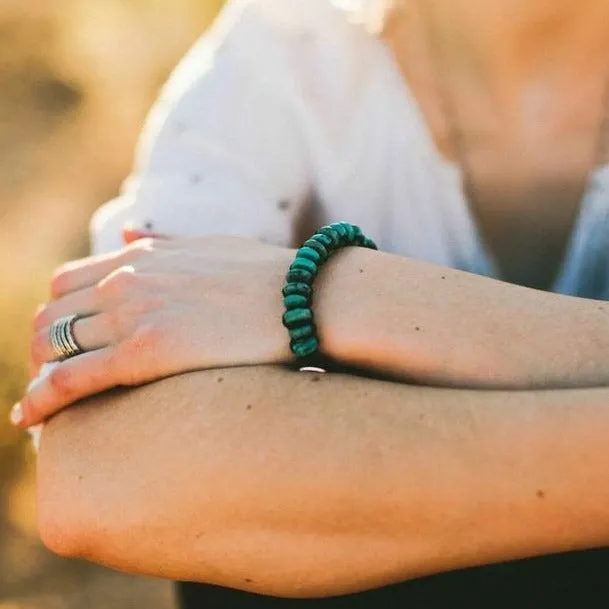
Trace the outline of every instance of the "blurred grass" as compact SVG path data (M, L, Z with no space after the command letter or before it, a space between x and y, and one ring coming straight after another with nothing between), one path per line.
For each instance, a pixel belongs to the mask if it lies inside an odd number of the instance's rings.
M130 169L136 139L146 113L171 69L216 14L222 0L8 0L0 1L0 609L71 609L132 608L167 609L173 606L169 584L117 574L88 564L56 558L42 547L36 535L34 490L35 459L25 437L7 423L9 409L19 398L27 381L27 357L31 318L37 304L47 298L47 279L58 262L87 254L87 221L95 207L113 196Z

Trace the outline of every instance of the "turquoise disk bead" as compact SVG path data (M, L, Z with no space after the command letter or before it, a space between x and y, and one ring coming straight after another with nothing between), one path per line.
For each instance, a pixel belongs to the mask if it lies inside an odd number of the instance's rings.
M297 328L289 329L289 335L293 342L295 342L315 335L315 326L311 324L307 324Z
M308 271L314 275L317 275L318 267L316 263L306 258L302 258L298 255L292 264L291 263L290 269L293 270L300 269Z
M296 254L297 258L304 258L308 259L317 264L319 264L321 260L321 255L316 251L308 247L301 247Z
M374 241L366 237L365 236L363 241L362 246L369 249L377 250L378 248Z
M307 297L295 294L284 297L284 305L287 310L294 309L306 308L310 306L310 299Z
M355 234L354 243L359 246L362 246L365 239L366 238L359 226L355 225L353 225L353 230L354 228Z
M334 243L332 239L326 235L319 233L315 233L312 238L313 239L319 242L330 252L334 249Z
M341 244L340 236L338 234L331 226L325 226L318 229L317 233L322 234L328 237L332 240L332 245L333 249L339 247Z
M292 295L298 295L303 296L309 299L311 298L313 291L311 286L305 283L294 282L296 283L289 283L284 287L282 292L285 297Z
M327 249L323 244L316 240L312 238L304 242L303 247L308 247L314 250L319 253L323 261L327 260L329 256L329 253Z
M284 326L290 329L306 324L310 324L313 319L313 315L311 309L307 308L303 308L301 309L293 309L285 312L283 316L283 322Z
M344 222L339 223L344 227L347 234L346 239L347 243L351 244L355 242L356 234L356 230L355 232L354 228L351 224Z
M310 356L317 352L319 348L319 342L317 338L313 337L307 339L295 341L292 341L291 346L292 352L298 357L302 358Z
M296 268L298 269L290 269L286 277L287 283L298 282L307 283L311 284L315 278L314 274L306 270Z
M330 225L338 234L340 236L341 244L342 245L346 244L347 238L347 233L346 229L342 223L334 223Z

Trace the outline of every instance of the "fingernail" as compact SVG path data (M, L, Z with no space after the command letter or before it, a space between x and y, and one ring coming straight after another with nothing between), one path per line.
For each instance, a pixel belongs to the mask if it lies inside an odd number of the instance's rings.
M12 424L17 426L21 424L24 420L24 416L23 409L20 403L17 403L12 409L10 415L10 420Z

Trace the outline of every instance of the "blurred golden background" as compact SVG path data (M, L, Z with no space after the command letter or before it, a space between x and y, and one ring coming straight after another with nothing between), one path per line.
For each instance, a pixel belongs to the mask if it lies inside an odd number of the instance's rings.
M125 608L168 609L174 606L169 583L129 577L79 562L57 558L45 550L38 540L35 521L34 488L35 459L26 438L8 425L7 414L27 383L27 356L31 319L37 304L47 299L47 281L54 267L61 262L87 253L87 222L94 208L115 195L131 166L135 143L146 113L172 68L214 17L223 0L0 0L0 605L0 609L78 609Z

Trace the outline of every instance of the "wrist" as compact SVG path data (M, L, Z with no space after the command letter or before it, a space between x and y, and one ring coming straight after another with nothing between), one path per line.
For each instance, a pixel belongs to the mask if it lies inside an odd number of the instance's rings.
M290 345L290 338L282 322L282 317L284 313L284 306L282 292L285 282L286 274L290 266L296 255L297 250L293 248L282 248L281 254L277 256L277 261L274 284L273 295L273 312L270 318L273 325L273 343L275 346L272 357L268 359L265 363L272 364L291 364L295 363L297 358L292 352Z
M316 279L314 309L321 351L327 357L348 366L358 366L374 346L374 341L369 338L375 333L373 325L374 317L373 297L375 286L371 278L379 252L351 246L338 251L320 272Z
M419 261L350 247L336 255L319 276L315 302L315 314L318 321L321 349L329 357L347 366L373 371L378 374L438 386L492 386L495 382L502 384L502 373L506 372L506 352L513 353L513 349L497 348L496 337L486 332L489 321L494 331L500 325L501 309L479 311L477 316L472 306L464 306L463 291L468 289L472 275ZM475 278L486 283L475 286L474 291L489 287L485 279Z

